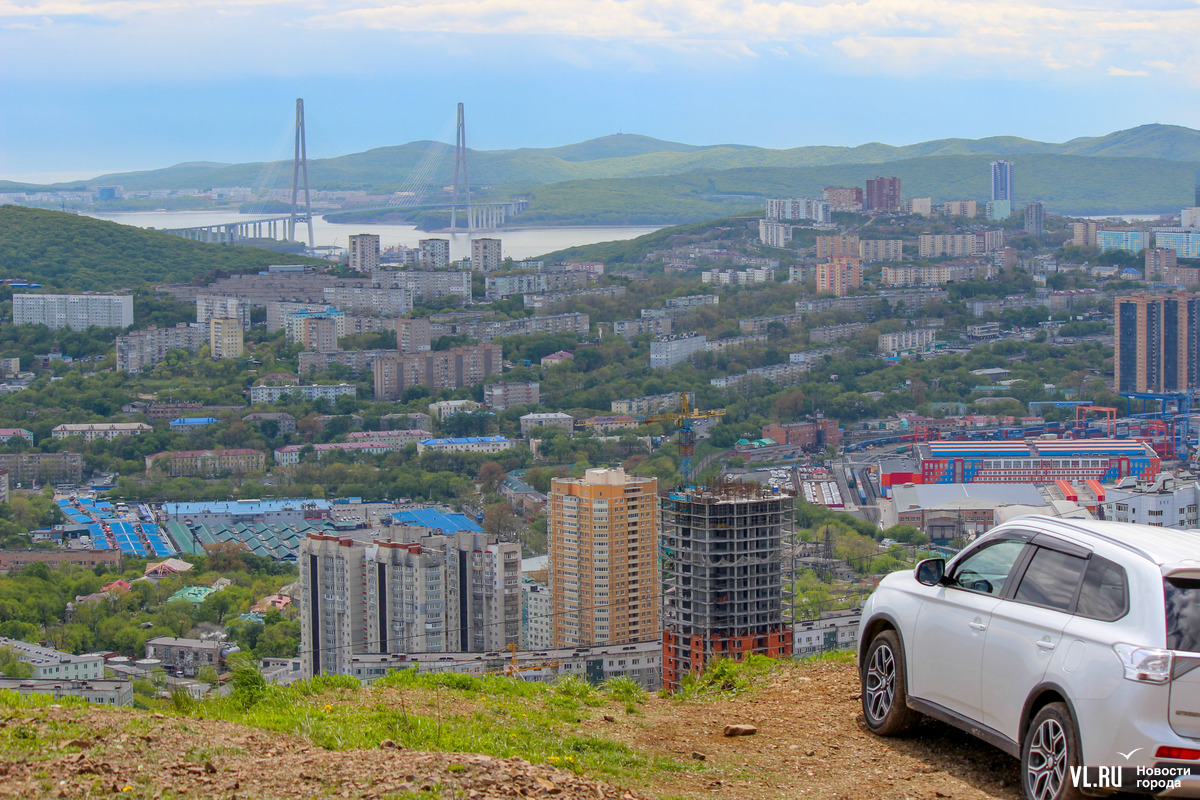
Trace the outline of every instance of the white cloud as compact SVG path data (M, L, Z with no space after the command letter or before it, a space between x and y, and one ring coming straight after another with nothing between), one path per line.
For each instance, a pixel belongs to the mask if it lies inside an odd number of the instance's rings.
M1118 77L1145 77L1151 75L1147 70L1132 70L1116 67L1109 67L1106 72L1107 75Z

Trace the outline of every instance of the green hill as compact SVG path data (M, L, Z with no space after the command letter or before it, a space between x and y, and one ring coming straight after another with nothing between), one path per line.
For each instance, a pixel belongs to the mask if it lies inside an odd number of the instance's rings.
M48 288L78 290L102 290L132 288L161 282L186 282L217 270L231 273L255 270L276 263L318 263L322 262L250 247L234 247L193 242L168 234L67 213L13 206L0 206L0 278L21 278L41 283Z
M975 139L944 139L900 146L872 142L854 147L809 146L786 149L772 149L735 145L695 146L630 134L612 135L562 147L470 152L469 161L473 185L515 191L563 181L644 177L745 168L782 169L823 166L890 163L922 157L1056 155L1200 162L1200 132L1185 127L1153 124L1096 137L1081 138L1057 144L1004 136ZM322 188L362 188L388 192L402 186L419 164L425 163L426 184L440 186L453 182L453 147L444 143L420 141L310 162L311 185ZM288 186L291 179L290 162L221 164L210 162L190 162L159 170L101 175L88 185L120 184L129 189L229 186ZM1030 174L1022 172L1018 186L1023 196Z

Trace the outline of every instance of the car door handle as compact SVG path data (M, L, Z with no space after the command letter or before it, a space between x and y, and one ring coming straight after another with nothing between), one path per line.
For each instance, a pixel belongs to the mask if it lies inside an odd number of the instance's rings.
M981 632L987 629L987 624L977 620L969 623L969 627L976 631L980 631Z
M1036 643L1037 647L1045 651L1050 651L1055 649L1057 642L1047 639L1043 639Z

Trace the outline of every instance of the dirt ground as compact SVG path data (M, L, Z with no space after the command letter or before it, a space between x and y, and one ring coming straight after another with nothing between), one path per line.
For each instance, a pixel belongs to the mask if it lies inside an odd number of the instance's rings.
M388 745L373 750L325 751L300 738L222 722L94 708L0 709L0 759L0 797L277 798L308 797L396 798L402 800L541 797L617 800L689 798L827 798L834 800L923 798L973 800L1018 798L1016 762L1008 756L944 725L927 722L906 739L881 739L866 732L859 721L858 680L853 664L829 662L789 668L773 675L764 686L732 698L677 702L654 697L634 715L611 707L582 723L581 731L619 741L640 752L687 764L687 771L659 771L625 780L624 788L529 762L470 754L413 752ZM725 724L751 724L759 729L754 736L724 737ZM21 741L47 742L41 753L25 758L16 755Z

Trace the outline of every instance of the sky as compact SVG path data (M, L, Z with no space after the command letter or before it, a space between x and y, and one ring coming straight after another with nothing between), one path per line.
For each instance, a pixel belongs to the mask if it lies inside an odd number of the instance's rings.
M429 138L453 142L456 102L466 103L468 145L479 150L556 146L623 131L692 144L736 143L781 148L809 145L906 144L937 138L1009 135L1058 142L1156 122L1200 128L1200 52L1200 0L136 0L0 0L0 179L52 181L194 161L240 162L289 158L295 98L304 97L310 160Z

